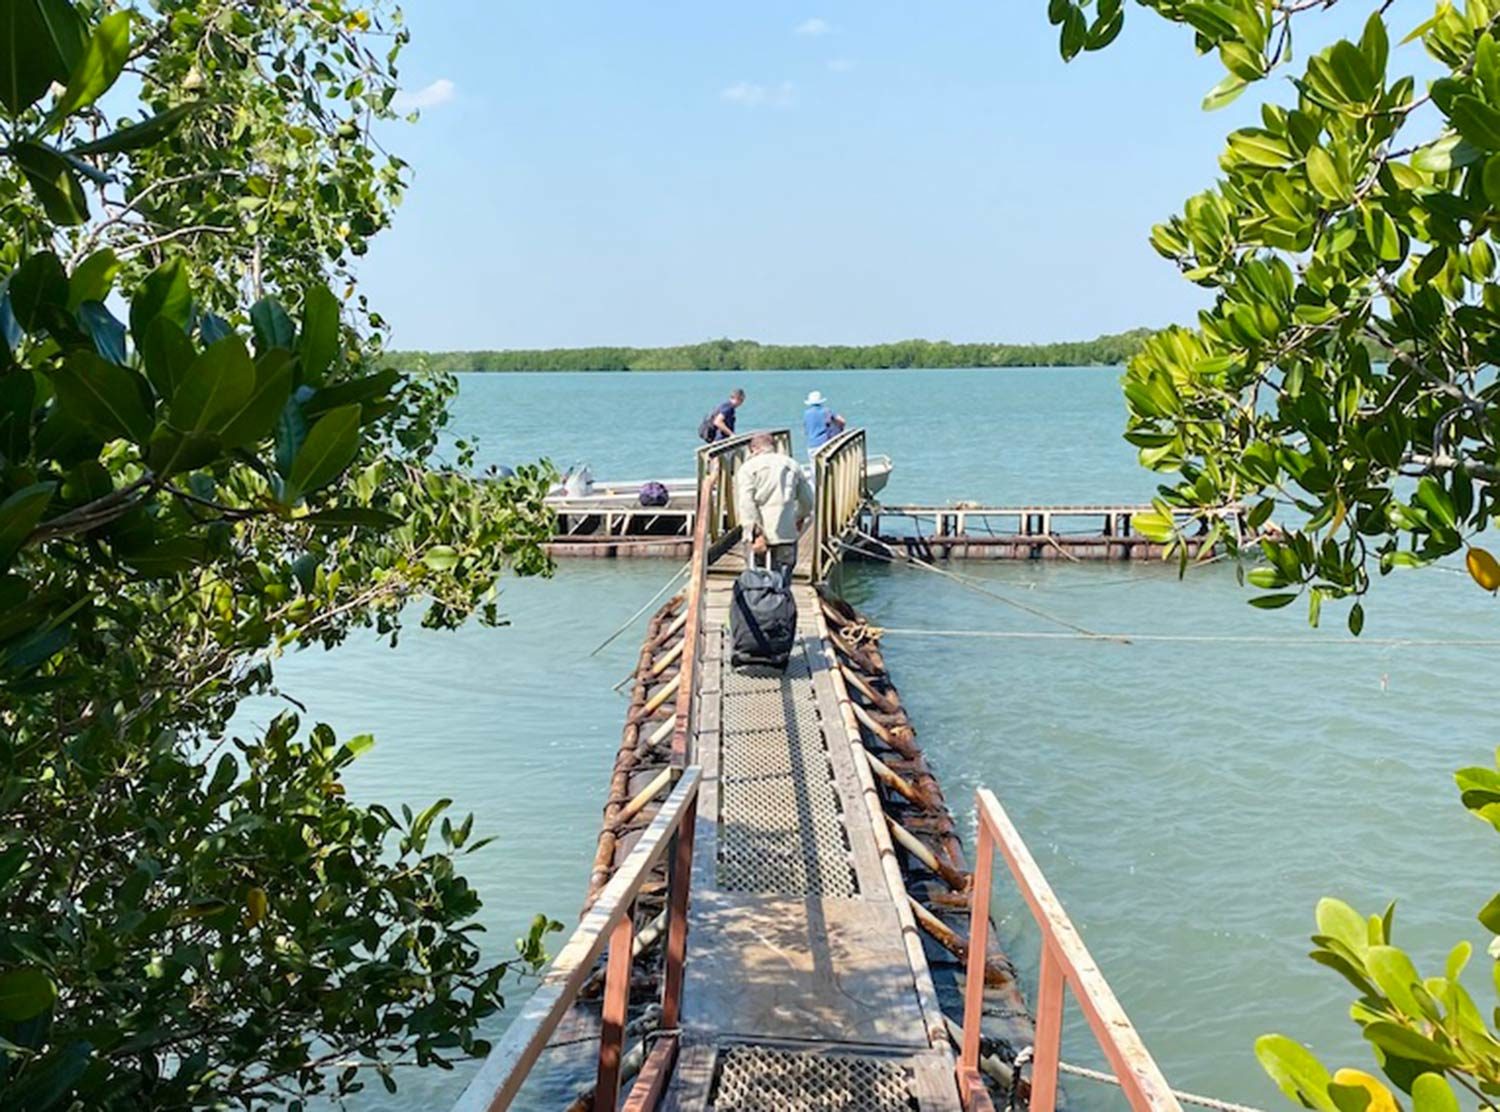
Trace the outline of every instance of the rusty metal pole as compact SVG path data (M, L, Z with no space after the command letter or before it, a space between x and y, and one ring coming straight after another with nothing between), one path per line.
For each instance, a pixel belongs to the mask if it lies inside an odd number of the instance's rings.
M669 879L667 940L666 944L661 1027L667 1031L679 1027L687 935L687 914L690 891L697 803L696 796L689 805L676 835Z
M607 969L602 1004L600 1048L593 1112L615 1112L618 1100L622 1048L629 1003L634 927L634 910L632 906L611 930L608 950Z

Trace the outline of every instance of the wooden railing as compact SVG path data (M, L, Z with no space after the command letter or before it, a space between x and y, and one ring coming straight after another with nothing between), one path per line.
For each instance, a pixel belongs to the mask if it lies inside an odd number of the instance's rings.
M602 1000L601 1042L593 1107L596 1112L615 1112L618 1100L624 1031L629 1000L636 899L655 867L669 852L668 911L660 1036L648 1054L626 1107L631 1112L645 1112L656 1105L675 1062L686 949L687 913L700 768L693 766L682 769L673 791L549 967L542 980L455 1105L454 1112L503 1112L515 1099L547 1042L579 995L602 951L609 948Z
M717 558L736 539L740 518L735 502L735 480L739 466L749 457L749 443L756 432L750 432L700 447L697 452L697 475L700 498L700 520L707 520L707 553L710 560ZM772 437L776 451L791 455L791 435L787 429L763 430Z
M982 788L977 794L979 845L973 884L962 1047L957 1071L963 1106L970 1112L994 1112L979 1071L982 1012L994 853L998 846L1042 935L1029 1112L1053 1112L1056 1102L1065 988L1070 989L1134 1112L1180 1112L1179 1102L1124 1011L1020 835L992 792Z
M855 524L867 499L866 478L866 440L864 429L849 429L820 447L813 453L813 464L816 508L813 538L812 575L814 582L822 582L838 560L845 533Z

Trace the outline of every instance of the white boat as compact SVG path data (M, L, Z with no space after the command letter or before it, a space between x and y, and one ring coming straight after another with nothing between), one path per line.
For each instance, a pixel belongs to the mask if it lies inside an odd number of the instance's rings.
M570 482L566 479L549 490L546 502L559 512L632 508L640 508L639 492L649 479L576 481L587 476L587 467L574 469L575 481ZM669 500L665 508L677 510L692 510L696 499L696 478L655 479L667 489ZM870 494L877 494L887 485L893 466L890 456L874 455L866 459L866 484ZM808 463L802 467L811 481L813 471Z

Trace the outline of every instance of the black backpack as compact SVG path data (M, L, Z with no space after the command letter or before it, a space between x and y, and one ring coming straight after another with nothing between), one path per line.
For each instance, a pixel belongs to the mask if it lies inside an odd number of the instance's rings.
M706 416L701 422L698 431L699 438L706 443L712 443L716 440L717 430L713 422L715 411Z
M734 583L730 622L733 667L752 665L785 668L796 640L797 608L786 574L771 569L751 567L745 570Z

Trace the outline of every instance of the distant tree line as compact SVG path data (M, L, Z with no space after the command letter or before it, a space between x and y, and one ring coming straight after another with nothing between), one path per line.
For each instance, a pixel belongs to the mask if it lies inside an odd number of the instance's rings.
M422 366L437 372L636 371L929 368L1121 365L1138 352L1152 330L1138 329L1085 341L1036 344L957 343L916 339L869 345L765 345L754 341L722 339L695 344L660 348L605 347L538 350L428 352L414 351L392 352L387 358L403 370Z

